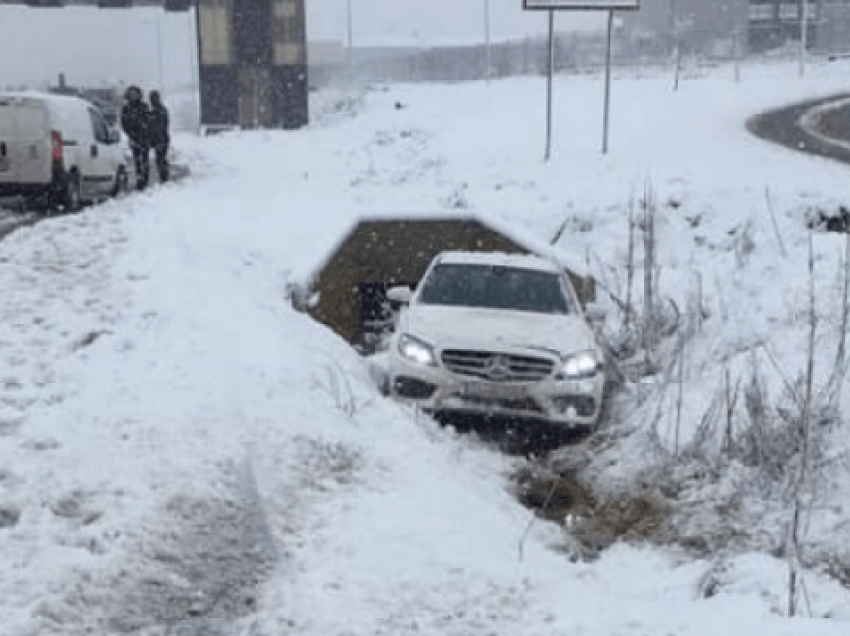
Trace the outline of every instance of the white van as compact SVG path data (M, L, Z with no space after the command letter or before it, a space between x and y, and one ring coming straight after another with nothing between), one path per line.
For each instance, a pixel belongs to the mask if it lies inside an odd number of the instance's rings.
M127 186L126 154L118 132L110 129L101 111L90 103L80 98L31 92L15 93L0 93L0 196L21 196L33 199L46 197L50 208L78 209L83 202L117 195Z

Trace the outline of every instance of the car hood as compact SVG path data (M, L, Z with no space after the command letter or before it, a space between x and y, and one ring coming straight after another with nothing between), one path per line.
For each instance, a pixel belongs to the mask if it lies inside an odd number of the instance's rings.
M531 312L431 305L416 305L409 308L402 326L403 331L425 340L441 349L454 348L469 348L489 350L543 350L561 356L577 351L597 348L592 331L582 317L577 315L542 314Z

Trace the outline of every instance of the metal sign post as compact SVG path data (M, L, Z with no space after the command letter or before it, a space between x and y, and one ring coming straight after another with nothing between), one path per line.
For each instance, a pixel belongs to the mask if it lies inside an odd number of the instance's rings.
M490 0L484 0L484 20L485 42L485 78L488 83L492 76L492 53L491 30L491 23Z
M800 36L799 59L799 66L798 73L801 78L805 75L807 41L808 29L808 4L807 0L802 0L800 8Z
M608 13L606 51L606 58L605 79L603 111L603 134L602 153L607 155L609 141L610 107L611 77L612 37L613 27L614 11L609 9Z
M608 10L603 118L603 130L602 153L607 154L609 146L609 137L611 90L612 42L613 38L614 16L615 10L639 10L641 0L523 0L523 10L548 10L549 30L547 76L546 139L545 146L544 161L549 161L551 154L553 85L554 63L554 12L558 10Z
M545 146L544 161L548 162L551 156L552 119L553 89L554 61L554 10L548 11L548 37L547 74L547 97L546 120L546 141Z

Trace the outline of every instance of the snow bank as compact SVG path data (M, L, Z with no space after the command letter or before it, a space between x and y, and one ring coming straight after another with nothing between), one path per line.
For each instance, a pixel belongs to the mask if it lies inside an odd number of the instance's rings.
M542 81L529 79L457 86L399 86L355 96L356 113L330 116L304 131L229 133L206 139L178 138L179 149L192 163L194 178L19 231L0 242L0 507L21 511L0 533L2 634L159 633L205 619L222 633L376 634L562 633L712 635L722 633L843 634L850 610L846 590L818 575L806 574L813 619L783 620L784 565L771 557L746 555L716 564L657 549L616 546L594 564L570 563L558 528L541 522L533 527L520 559L518 544L530 518L505 488L514 462L377 396L364 363L341 340L286 306L285 284L308 274L357 216L463 210L517 226L548 243L562 229L556 248L585 264L622 293L630 203L651 182L657 201L662 292L686 307L699 273L708 317L693 344L680 436L687 442L725 364L742 369L755 342L770 346L780 369L800 369L805 333L807 214L846 201L847 168L775 148L747 136L742 123L753 111L840 88L847 66L813 67L804 81L789 67L751 68L741 85L722 74L688 82L674 94L668 77L624 78L615 84L612 153L599 155L598 78L558 78L554 160L542 165ZM844 241L816 233L819 300L826 316L835 316L834 290ZM253 573L213 564L245 554L246 544L257 545ZM246 524L232 550L213 540L220 523ZM846 540L845 513L810 530ZM215 603L220 588L238 590L242 596ZM765 187L773 201L777 230L765 210ZM625 455L611 477L641 462ZM845 510L837 480L831 502ZM137 608L158 606L144 624ZM819 342L829 351L831 333L825 325ZM782 385L778 373L769 377L771 391Z

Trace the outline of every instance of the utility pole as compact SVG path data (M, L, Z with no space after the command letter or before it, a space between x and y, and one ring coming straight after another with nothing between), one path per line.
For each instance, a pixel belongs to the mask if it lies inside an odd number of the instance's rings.
M554 10L548 10L548 43L547 86L546 128L546 139L544 157L545 162L549 161L551 156L552 134L553 78L554 70Z
M808 29L808 0L801 0L800 11L800 39L799 62L799 68L798 73L801 78L805 75L806 56Z
M603 134L602 153L607 155L609 146L610 109L612 50L612 37L614 22L614 10L608 10L605 68L604 102L603 105Z
M485 77L488 83L492 76L492 57L491 34L491 23L490 0L484 0L484 19L485 41Z
M347 40L346 46L348 61L351 63L353 44L353 21L352 0L346 0L346 18Z

